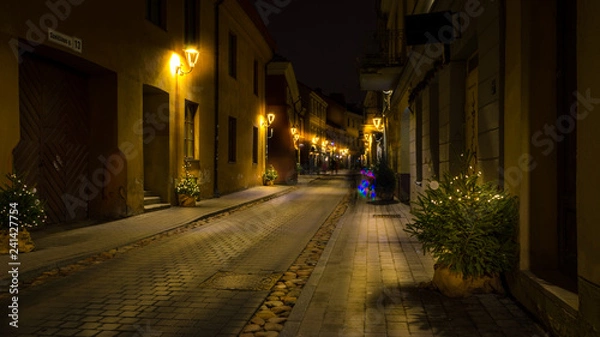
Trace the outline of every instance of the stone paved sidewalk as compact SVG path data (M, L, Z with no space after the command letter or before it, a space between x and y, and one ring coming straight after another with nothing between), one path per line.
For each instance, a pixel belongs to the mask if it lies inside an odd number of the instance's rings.
M136 242L186 225L198 220L227 212L251 203L261 201L291 191L292 187L288 186L278 185L276 186L259 186L211 199L201 200L196 207L172 207L168 209L146 213L101 224L73 229L59 231L55 230L50 231L44 230L32 232L32 236L36 245L36 251L19 255L20 267L20 281L26 282L31 280L43 272L63 267L94 255L131 244ZM7 284L10 275L3 273L0 277L0 285ZM310 176L303 176L300 183L305 184L317 178ZM0 263L6 265L9 260L9 255L0 255Z
M351 207L342 219L313 274L306 285L279 337L294 337L409 336L457 336L515 336L542 337L547 336L517 304L507 297L492 294L474 296L464 299L450 299L421 285L430 281L433 275L433 262L430 256L422 254L420 244L407 236L403 229L409 220L409 208L402 204L376 205L358 199L355 207Z

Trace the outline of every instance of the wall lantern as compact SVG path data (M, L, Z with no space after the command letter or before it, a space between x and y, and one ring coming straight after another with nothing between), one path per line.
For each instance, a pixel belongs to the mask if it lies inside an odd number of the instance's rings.
M197 62L199 54L198 50L191 48L184 50L185 55L186 59L189 69L188 71L184 71L181 66L177 66L177 73L181 76L191 73Z
M266 123L264 120L262 123L263 126L267 127L267 137L270 138L273 136L273 129L271 126L275 118L275 114L271 112L267 114L267 118Z
M295 127L291 127L291 131L292 135L295 135L297 131L297 128Z
M373 123L376 128L377 129L379 130L381 126L382 118L380 117L373 117Z
M268 113L267 116L267 121L269 127L273 122L275 118L275 114L273 113Z

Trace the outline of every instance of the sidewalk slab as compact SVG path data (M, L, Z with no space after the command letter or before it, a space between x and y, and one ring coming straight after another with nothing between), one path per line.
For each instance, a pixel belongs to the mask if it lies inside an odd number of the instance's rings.
M395 336L401 337L416 336L514 336L541 337L546 335L511 298L494 294L476 295L463 299L450 299L425 286L432 279L434 262L430 254L424 255L419 242L405 234L404 229L411 218L409 207L403 204L374 205L360 198L341 219L316 267L299 297L279 337L310 337Z
M45 271L51 270L71 264L91 256L130 244L191 223L195 221L235 209L250 203L278 196L292 190L293 186L276 185L274 186L260 186L225 195L218 198L208 199L200 201L196 207L173 207L163 210L150 212L101 224L57 232L32 232L32 236L36 245L36 251L18 254L19 268L19 279L23 282L29 281ZM9 254L0 256L0 262L6 266L10 260ZM10 274L2 274L0 280L3 284L10 278ZM299 184L307 183L316 177L300 179Z

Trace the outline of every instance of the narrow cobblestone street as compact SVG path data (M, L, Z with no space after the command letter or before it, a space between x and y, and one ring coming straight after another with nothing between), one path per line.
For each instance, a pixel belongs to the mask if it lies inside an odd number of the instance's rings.
M20 314L18 336L236 336L267 296L269 290L293 262L320 226L347 192L345 179L319 180L309 187L209 222L195 229L167 238L64 277L22 291L20 295ZM0 333L4 337L16 332L8 326L7 318L3 317ZM1 305L6 308L8 303L5 298Z
M66 276L48 279L40 285L22 289L19 295L19 329L11 329L5 316L0 329L1 336L132 336L315 337L381 336L450 337L478 336L483 337L543 337L547 336L513 300L503 295L477 295L463 299L446 298L427 285L433 274L433 260L422 253L420 244L403 231L410 218L409 207L398 202L383 204L366 200L353 191L348 198L349 176L324 176L319 179L269 201L211 219L202 220L200 226L169 236L160 236L153 242L75 271ZM0 303L5 308L10 302L5 296Z

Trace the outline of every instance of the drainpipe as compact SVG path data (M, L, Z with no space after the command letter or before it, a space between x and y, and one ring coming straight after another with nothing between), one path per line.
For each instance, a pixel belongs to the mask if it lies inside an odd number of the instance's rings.
M214 77L215 103L214 117L215 121L214 130L215 134L214 143L214 173L213 171L214 186L213 197L218 198L221 196L218 187L218 177L219 149L219 68L219 41L220 43L219 34L219 7L225 0L219 0L215 2L215 38L214 36L215 44L215 73Z

